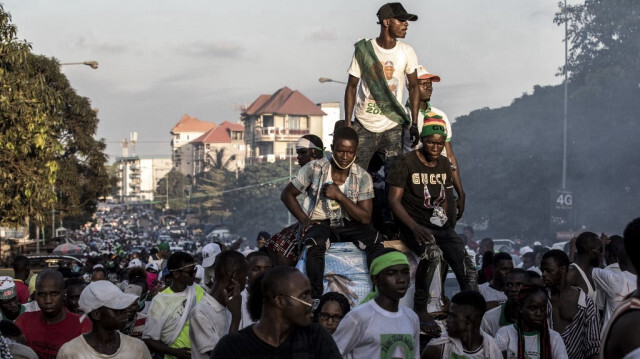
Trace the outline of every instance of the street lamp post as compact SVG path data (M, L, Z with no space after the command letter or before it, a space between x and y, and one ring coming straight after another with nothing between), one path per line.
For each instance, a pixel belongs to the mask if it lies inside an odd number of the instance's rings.
M320 84L321 83L333 82L343 84L347 84L346 82L334 80L333 79L324 77L320 77L319 80Z
M85 65L90 67L93 69L97 69L99 64L97 61L86 61L82 62L78 62L64 63L60 63L60 66L75 65Z

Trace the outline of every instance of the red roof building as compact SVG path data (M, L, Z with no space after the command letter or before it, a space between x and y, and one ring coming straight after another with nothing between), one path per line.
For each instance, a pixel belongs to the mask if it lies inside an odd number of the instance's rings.
M312 133L322 137L322 121L325 114L320 107L298 91L283 87L271 95L261 95L241 113L241 120L244 124L247 147L247 157L252 159L261 158L267 155L268 159L295 155L295 143L301 136Z

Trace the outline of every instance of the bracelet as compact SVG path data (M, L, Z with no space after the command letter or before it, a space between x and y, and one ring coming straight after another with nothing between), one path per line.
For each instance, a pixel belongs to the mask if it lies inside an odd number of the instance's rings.
M416 127L417 129L417 123L413 123L412 122L411 127Z

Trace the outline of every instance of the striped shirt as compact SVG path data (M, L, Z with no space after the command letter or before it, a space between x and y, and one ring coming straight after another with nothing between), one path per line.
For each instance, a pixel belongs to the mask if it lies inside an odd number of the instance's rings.
M599 315L594 301L590 298L580 289L576 287L579 291L578 306L578 310L572 321L561 334L566 347L569 359L581 359L588 358L599 353L600 349L600 324Z

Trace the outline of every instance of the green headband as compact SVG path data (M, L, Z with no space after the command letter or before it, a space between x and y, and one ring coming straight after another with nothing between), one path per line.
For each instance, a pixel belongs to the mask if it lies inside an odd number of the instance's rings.
M401 253L402 252L393 251L380 256L374 259L371 264L370 269L370 275L374 276L378 275L385 269L395 265L405 265L409 266L409 262L405 254ZM376 285L373 292L370 292L363 300L360 304L363 304L372 299L376 297L378 293L378 289Z

